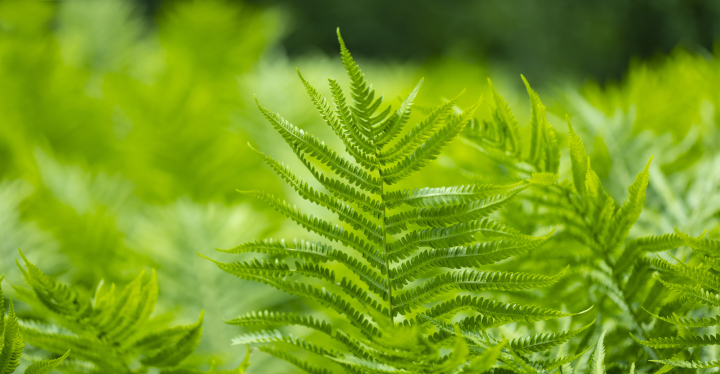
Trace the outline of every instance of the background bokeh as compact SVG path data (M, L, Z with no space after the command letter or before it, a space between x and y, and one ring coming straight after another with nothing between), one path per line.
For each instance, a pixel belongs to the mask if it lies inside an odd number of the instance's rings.
M0 0L0 270L10 282L22 282L14 263L19 247L40 267L90 294L97 281L126 282L143 269L157 268L160 286L160 308L190 323L204 307L206 314L201 354L232 363L243 357L245 349L228 344L237 331L221 321L243 312L268 307L299 310L303 304L265 287L230 278L196 253L222 257L212 250L276 233L303 236L302 232L262 205L236 193L236 189L266 189L282 195L288 190L247 146L247 142L285 162L293 162L293 155L255 109L254 98L294 123L327 139L332 132L321 122L296 75L295 67L325 94L327 77L344 80L335 33L338 26L369 80L395 105L422 77L426 78L418 104L427 106L465 90L460 106L469 105L488 92L489 76L524 125L528 121L529 107L519 75L524 73L547 104L551 121L564 141L564 116L569 115L588 148L593 164L613 196L621 202L636 172L654 155L650 192L636 235L706 227L714 238L719 235L720 200L707 198L720 188L720 136L719 132L720 68L712 45L720 35L720 3L711 0L551 1L364 2L255 0L246 2L211 0L186 1L72 0L64 1ZM416 185L456 184L498 172L459 142L411 182ZM286 372L286 367L257 354L252 373Z

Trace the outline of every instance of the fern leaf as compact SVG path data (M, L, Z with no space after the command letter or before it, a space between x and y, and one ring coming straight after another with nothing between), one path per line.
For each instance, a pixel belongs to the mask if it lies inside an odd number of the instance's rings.
M345 128L332 110L329 104L309 82L305 80L298 69L298 75L306 89L307 92L316 108L324 120L334 131L339 138L342 139L349 154L353 156L357 163L361 165L370 171L375 170L376 166L375 155L369 151L367 143L363 143L350 136L350 131Z
M55 327L47 326L35 323L23 322L22 326L22 332L27 341L35 347L42 349L57 355L62 355L69 349L72 353L73 359L87 361L92 363L96 366L102 368L108 372L122 372L127 369L123 366L123 359L117 351L112 346L98 340L87 337L79 336L69 331Z
M576 360L586 353L592 346L588 346L582 350L574 355L562 356L551 360L539 361L534 362L535 365L549 372L556 369L561 368L560 372L565 374L566 369L570 369L566 372L571 373L572 371L569 367L569 363L570 363Z
M458 115L454 116L446 125L442 127L420 146L409 156L390 167L384 168L381 167L381 174L384 183L391 185L400 181L414 172L419 170L432 160L436 159L442 149L460 133L471 117L479 104L477 104Z
M555 310L533 306L528 306L516 304L504 303L479 297L466 296L458 296L453 299L446 301L434 306L424 313L431 318L437 318L445 316L451 316L459 312L468 310L477 312L483 315L506 321L519 322L530 322L567 317L573 315Z
M379 202L371 198L365 194L342 182L332 178L326 177L323 173L319 171L304 158L299 156L300 161L304 164L316 180L335 196L345 201L356 205L362 209L363 211L371 213L374 217L381 217L382 211Z
M4 318L5 312L3 308L2 312L4 320L4 325L0 335L2 339L2 346L0 346L0 373L5 374L12 374L19 365L20 363L20 358L24 345L18 321L12 301L10 301L9 304L8 317Z
M521 187L507 192L480 200L473 201L465 204L457 204L438 207L422 208L404 212L387 218L386 223L386 230L392 234L406 228L409 224L421 226L432 226L436 227L444 225L470 221L485 217L500 209L517 194L525 188Z
M401 264L399 268L390 270L390 276L394 286L399 288L429 271L442 267L455 269L475 267L494 263L532 250L543 244L548 237L539 239L507 240L477 243L473 245L438 249L426 250L414 256L407 261Z
M396 241L388 243L387 248L388 258L393 262L407 257L414 251L423 246L435 248L440 248L458 246L469 243L475 240L475 235L479 234L486 239L497 239L501 238L510 239L522 239L527 237L513 229L507 227L487 218L461 223L446 227L432 228L418 230L410 232Z
M180 330L183 332L176 339L166 340L165 346L155 352L147 355L140 361L145 365L159 367L169 367L178 365L187 357L194 352L200 342L202 331L202 323L204 315L204 310L200 315L197 322L193 324L179 327L175 331Z
M712 361L685 361L674 359L666 359L662 360L652 360L650 361L655 362L676 367L686 368L691 369L700 369L713 368L720 367L720 360Z
M682 317L675 314L671 316L665 316L665 317L654 314L646 310L650 314L654 317L669 323L689 328L696 328L716 326L720 325L720 316L695 318L689 317Z
M72 318L77 318L87 310L88 303L80 300L79 294L74 290L61 283L56 281L47 275L34 265L30 263L21 250L18 251L27 269L26 270L16 261L24 277L26 282L33 290L38 300L47 308L55 313Z
M418 305L428 300L438 294L453 290L476 291L493 290L512 291L549 286L557 282L566 272L567 268L555 275L549 276L522 273L488 272L473 271L468 270L449 272L434 277L420 285L396 296L393 303L396 312L402 313L413 309Z
M420 145L427 141L430 137L441 124L445 122L455 104L455 100L450 100L436 107L424 120L419 123L397 142L387 148L383 148L380 152L380 162L383 164L390 164L398 161L408 156Z
M382 123L375 130L376 135L374 139L374 143L381 148L390 142L400 133L404 126L408 121L410 117L413 102L423 82L423 78L420 81L402 103L396 112Z
M676 229L675 228L675 233L686 241L687 245L689 245L695 251L710 256L717 256L718 253L720 253L720 240L715 240L701 237L697 238L691 236L683 233Z
M439 207L456 204L463 204L504 193L508 193L514 189L519 188L524 188L524 183L520 182L515 184L505 185L467 185L447 187L431 188L425 188L410 190L402 190L389 192L383 195L383 200L387 209L392 209L402 205L418 208L433 207Z
M535 164L537 169L554 173L558 173L560 155L560 151L557 142L556 136L546 117L546 109L538 95L531 87L525 77L520 75L526 87L531 104L531 125L530 148L529 161Z
M512 154L519 154L520 150L520 143L519 128L517 122L508 105L495 89L490 79L488 77L488 83L493 94L493 104L491 110L493 119L503 130L505 137L505 145L506 151Z
M646 236L631 240L627 243L622 253L618 258L614 272L617 274L622 274L635 263L635 261L645 253L650 252L660 252L676 248L683 245L686 241L682 237L676 234L665 234L660 236Z
M562 344L592 326L595 321L593 320L591 323L580 328L559 333L551 333L537 334L529 337L517 338L510 341L508 347L520 353L540 352L555 346Z
M358 122L360 130L368 138L372 138L372 125L371 116L375 110L372 108L377 108L381 99L374 101L374 91L367 83L362 72L353 59L342 38L339 29L337 30L338 40L340 44L342 61L350 80L351 92L355 106L354 115Z
M646 341L639 340L635 336L631 334L632 338L639 343L654 348L685 348L720 344L720 334L699 336L695 335L671 337L652 338Z
M635 180L628 189L629 193L628 197L615 215L610 228L607 250L613 251L626 238L631 227L636 222L640 215L645 198L645 193L649 180L649 169L652 158L646 165L642 172L637 176Z
M581 139L573 129L567 116L568 132L568 141L574 184L576 189L581 196L585 196L586 191L585 186L586 175L588 171L589 167L587 159L588 157Z
M596 344L596 346L592 354L591 354L589 362L590 374L605 374L605 366L604 362L605 356L605 348L603 343L605 335L605 331L603 331Z
M683 295L689 297L706 305L720 307L720 294L705 290L700 287L693 287L686 285L682 285L669 282L665 281L659 277L656 277L661 283L670 289Z
M319 141L313 136L294 126L278 115L261 106L256 100L257 106L265 117L282 136L288 144L299 157L305 154L316 158L329 167L339 176L351 183L361 188L371 192L378 192L380 185L380 181L370 175L366 172L355 166L349 161L343 158Z
M281 359L290 363L310 374L332 374L333 372L325 368L315 365L309 363L305 360L301 359L294 355L289 353L285 350L277 349L266 346L262 346L258 348L261 351L269 354L277 358Z
M226 320L226 323L238 326L257 326L261 325L265 326L294 325L302 326L314 329L322 332L328 335L332 335L332 328L327 322L318 320L310 316L304 316L294 313L284 313L269 311L263 311L259 312L252 312L245 315L230 320Z
M53 359L47 359L35 362L28 366L24 373L27 374L44 374L48 373L53 370L63 362L67 358L70 353L69 349L68 351L61 356L57 358Z
M384 267L384 262L381 261L381 255L369 244L352 233L337 225L333 225L329 222L316 217L310 216L291 206L286 202L281 202L273 196L263 191L246 191L242 193L254 196L268 203L275 209L293 220L308 230L316 233L330 240L335 241L356 249L374 266L380 268ZM378 232L370 233L373 234L370 238L377 242L382 241Z
M483 353L473 359L456 374L478 374L486 372L492 368L500 356L507 342L505 340L494 346L485 350Z
M371 134L364 131L360 127L357 117L354 116L351 108L347 103L345 96L339 83L333 79L328 79L329 84L340 123L348 132L349 138L365 151L372 153L374 149L372 145Z
M354 273L374 292L380 295L387 294L387 286L385 278L380 277L377 272L341 251L334 249L325 243L311 242L295 239L292 244L288 244L283 240L266 239L253 241L240 245L228 250L219 250L219 251L231 253L244 253L251 252L268 254L285 258L290 257L316 262L336 261L342 264Z

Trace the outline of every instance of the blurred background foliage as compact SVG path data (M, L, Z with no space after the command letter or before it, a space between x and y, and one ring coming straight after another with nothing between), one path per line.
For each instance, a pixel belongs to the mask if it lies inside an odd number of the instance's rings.
M419 106L430 105L466 90L459 103L463 108L489 92L486 78L490 76L523 125L528 123L530 111L519 74L525 74L548 106L550 121L559 131L561 143L566 142L564 116L569 114L610 194L618 201L651 154L655 156L646 206L631 236L671 232L674 226L698 235L697 228L708 228L710 237L720 237L720 118L720 65L712 46L720 31L720 3L708 0L549 2L457 1L451 6L443 2L360 2L255 0L246 3L222 0L133 2L128 0L27 1L1 0L0 5L0 270L12 283L20 280L13 262L19 247L41 268L90 292L99 280L124 283L145 267L158 269L161 308L191 322L201 309L207 309L201 353L237 363L245 351L228 343L236 332L221 321L243 312L268 307L290 310L302 307L293 300L262 286L230 279L196 255L281 231L286 236L304 236L299 229L262 205L236 194L235 189L266 189L282 195L284 187L247 146L247 142L283 161L295 159L255 108L253 96L294 123L322 136L331 133L316 113L296 75L296 66L313 85L322 87L328 77L345 81L334 32L338 25L373 86L395 105L424 76ZM423 173L410 179L410 185L435 186L490 180L503 172L459 141ZM258 354L252 373L283 372L275 363ZM532 266L537 259L527 258L521 267ZM485 104L479 117L489 115Z

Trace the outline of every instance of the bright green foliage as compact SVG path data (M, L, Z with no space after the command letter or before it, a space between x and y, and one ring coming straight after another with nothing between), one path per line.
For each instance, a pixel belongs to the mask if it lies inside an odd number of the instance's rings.
M659 273L657 279L666 287L672 291L673 297L677 299L675 308L665 308L663 316L652 314L655 318L676 326L676 335L669 337L655 337L643 341L634 337L640 344L670 352L655 361L671 367L692 368L696 369L720 367L720 362L717 358L717 350L716 346L720 345L720 335L710 333L706 330L716 331L715 327L720 325L720 315L717 315L717 309L720 305L720 279L717 275L720 270L720 260L719 255L720 241L704 238L695 238L678 231L677 235L687 243L694 251L693 256L685 262L673 257L673 262L660 258L652 262ZM704 349L696 348L690 352L684 350L694 347L708 347ZM715 313L714 317L694 317L705 316Z
M603 342L605 334L605 332L603 332L598 340L596 346L591 355L589 363L589 373L594 374L604 374L606 370L604 361L605 359L605 350Z
M497 92L489 81L493 96L493 101L491 105L491 119L483 122L473 121L472 125L465 132L465 137L477 145L478 149L495 161L504 166L525 174L540 173L558 173L560 157L560 150L555 132L547 120L546 109L538 95L530 86L526 79L522 77L530 98L532 110L530 128L531 134L529 151L525 152L522 146L519 126L507 103Z
M88 300L73 288L59 282L47 275L34 265L20 252L23 263L18 265L29 288L13 286L19 296L33 307L33 313L45 321L27 320L20 322L20 330L29 344L52 354L60 355L70 349L72 353L62 366L62 370L67 373L129 373L158 367L162 373L200 372L184 366L183 361L192 354L199 343L202 332L203 312L197 322L187 326L166 327L167 317L151 317L157 300L158 290L155 272L148 276L141 274L133 281L122 288L102 283L98 286L92 299ZM28 368L39 372L58 363L53 361L42 361ZM11 308L11 319L17 323Z
M15 308L11 300L9 304L9 314L5 317L5 300L3 295L1 282L5 279L3 274L0 278L0 374L12 374L20 364L20 360L24 345L23 338L20 329L20 325L14 309ZM25 374L45 374L53 370L67 358L70 351L67 351L57 358L47 359L35 362L25 369Z
M317 182L309 183L288 166L258 151L262 159L302 197L335 216L335 222L309 213L265 191L243 192L263 201L321 239L269 239L247 242L224 252L267 255L229 263L214 261L219 268L240 278L266 284L311 303L320 312L312 315L270 311L253 312L230 320L231 324L255 329L236 338L234 344L251 344L310 373L479 373L497 365L508 370L518 370L533 365L544 369L546 352L588 329L590 325L564 332L537 334L502 343L491 337L488 330L514 322L534 322L566 317L572 314L550 309L490 300L477 294L484 291L522 291L555 284L568 269L549 276L522 272L483 271L477 268L537 249L551 236L532 237L489 218L532 183L548 183L547 175L508 184L483 184L430 188L392 188L433 160L468 124L477 105L460 112L452 99L428 111L427 117L409 126L418 85L395 111L382 103L339 37L342 60L350 79L350 99L346 98L339 84L331 79L332 105L300 74L302 82L320 115L342 142L350 159L258 103L258 107ZM553 132L538 112L538 131L544 137L530 161L550 172L557 170L557 148ZM496 94L495 116L504 128L497 130L495 142L518 154L517 125L501 98ZM312 338L299 337L290 332L291 326L312 332ZM563 364L578 356L561 357Z
M577 300L573 294L565 294L564 289L575 289L578 281L591 292L591 299L597 300L601 314L610 313L618 316L619 327L613 323L611 333L602 340L612 339L609 353L599 347L593 354L594 372L603 372L607 369L599 364L601 356L610 355L614 364L626 368L630 367L627 357L634 355L643 368L647 365L647 358L658 359L653 344L644 350L641 346L617 348L613 345L624 344L628 332L645 337L659 329L655 326L646 326L650 321L640 309L640 305L652 310L667 308L671 301L666 299L661 287L652 277L653 264L647 254L675 249L684 245L685 241L679 234L655 235L629 239L631 229L641 214L650 177L650 160L629 186L627 199L619 206L605 189L592 165L583 142L568 122L568 141L571 181L556 182L546 177L551 183L534 183L532 188L519 196L529 202L532 208L526 216L516 214L507 217L510 222L524 222L531 227L542 225L560 225L564 229L552 239L552 245L565 248L566 253L561 256L540 250L541 258L556 260L582 270L574 275L574 279L559 284L555 289L569 303L589 302ZM510 180L551 172L556 173L559 169L548 170L547 165L555 165L560 156L552 157L544 163L533 162L532 156L536 149L555 149L555 137L542 136L536 131L537 123L546 123L535 115L544 109L535 92L528 87L533 115L530 127L529 154L510 147L505 143L494 141L496 134L511 134L515 132L505 119L513 116L507 109L504 116L495 115L480 131L475 127L468 132L467 138L489 157L505 162ZM505 108L502 100L496 97L496 107ZM615 360L615 356L623 357L623 361ZM554 134L550 128L547 133Z

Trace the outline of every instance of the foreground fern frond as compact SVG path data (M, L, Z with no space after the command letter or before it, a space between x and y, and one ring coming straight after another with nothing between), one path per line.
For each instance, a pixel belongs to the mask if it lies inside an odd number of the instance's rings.
M154 270L149 276L141 274L133 281L121 289L113 285L100 284L91 300L85 299L79 292L47 275L19 252L23 263L17 262L29 288L13 286L19 297L32 306L34 314L44 320L19 320L19 330L30 345L63 358L68 357L67 350L71 351L69 358L62 363L62 371L68 373L108 373L127 374L154 368L165 374L206 373L184 364L184 360L194 352L202 335L202 312L196 323L184 326L166 327L165 317L151 317L159 294ZM45 360L32 365L27 370L51 370L62 361ZM11 309L12 320L18 323ZM234 373L243 373L239 367ZM219 372L212 368L209 373Z
M338 31L342 60L350 80L350 99L346 97L337 81L329 80L334 109L301 74L300 79L321 116L340 139L352 161L257 102L259 109L323 189L317 189L286 165L259 151L260 157L304 199L334 215L339 222L311 216L291 204L264 191L245 191L323 239L317 240L269 239L245 243L224 252L269 256L228 263L213 260L219 268L242 279L263 283L321 306L318 314L306 315L268 311L258 311L227 321L231 324L256 329L236 338L234 344L251 344L310 373L477 373L498 365L518 368L517 357L527 366L530 355L560 345L589 327L552 334L540 334L503 343L489 337L488 329L513 322L531 322L567 317L571 314L540 307L505 303L480 297L478 291L520 291L555 284L567 269L552 275L478 270L479 266L493 264L538 248L551 236L533 237L494 221L490 216L532 183L545 183L543 176L504 185L479 184L428 188L392 188L432 161L470 122L477 105L459 112L453 99L438 106L413 127L407 125L412 115L412 104L422 82L411 92L396 111L384 106L354 61ZM535 161L555 171L556 147L538 149ZM291 326L301 327L313 335L308 339L291 334ZM545 122L539 122L540 131L553 138ZM501 106L497 116L513 122ZM516 148L515 139L507 139L508 144Z
M20 360L24 345L19 322L15 312L12 300L9 303L9 311L7 317L5 314L5 301L1 284L4 279L4 275L0 275L0 374L12 374L20 364ZM46 374L54 369L64 361L71 351L67 351L58 357L43 360L35 362L28 366L24 372L26 374Z

